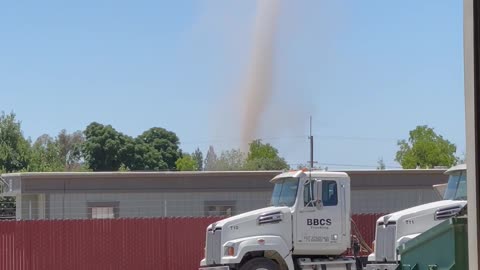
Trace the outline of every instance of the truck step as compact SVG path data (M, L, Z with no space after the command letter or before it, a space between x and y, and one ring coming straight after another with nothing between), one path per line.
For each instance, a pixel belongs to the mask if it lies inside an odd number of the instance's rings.
M355 270L355 260L352 258L344 258L331 260L327 259L318 259L302 258L298 258L297 262L301 270Z

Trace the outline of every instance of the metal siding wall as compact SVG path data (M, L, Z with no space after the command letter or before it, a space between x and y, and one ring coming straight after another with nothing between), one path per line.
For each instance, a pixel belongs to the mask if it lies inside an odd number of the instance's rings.
M236 201L235 213L241 213L267 206L271 197L271 191L266 192L260 191L253 191L249 192L170 192L166 193L144 192L140 193L136 192L114 193L79 193L49 194L49 209L46 210L50 219L83 219L88 218L87 211L87 202L119 202L119 218L132 218L175 217L179 216L188 217L201 217L205 216L205 202L210 201ZM23 204L24 212L21 218L25 220L29 219L28 211L29 203L27 199L29 199L28 195L24 195L24 200ZM34 209L33 219L38 219L38 210ZM34 202L34 206L39 209L38 202ZM65 206L63 210L63 202ZM165 207L167 211L165 214Z
M18 221L0 221L0 270L58 270L62 269L77 270L120 270L143 269L147 270L170 269L197 269L200 261L204 254L205 229L207 225L220 219L220 217L210 217L206 218L166 218L132 219L78 220ZM353 218L367 243L372 243L375 233L375 222L379 215L366 215L354 215Z
M372 190L352 190L351 194L352 206L352 213L357 214L392 213L394 212L415 206L441 200L437 196L432 187L428 189L394 189Z
M62 194L50 194L48 200L47 219L83 219L88 218L87 211L87 202L119 202L119 218L136 218L175 217L179 216L190 217L205 217L205 201L235 201L235 214L265 207L268 203L272 192L252 191L252 192L198 192L144 193L67 193L64 199ZM440 200L432 188L418 188L416 189L382 189L374 190L352 189L351 194L351 207L352 214L390 213L415 206ZM21 219L28 220L29 196L22 200L23 215ZM33 205L33 219L39 218L39 204L35 201ZM63 209L63 199L65 203L65 209Z

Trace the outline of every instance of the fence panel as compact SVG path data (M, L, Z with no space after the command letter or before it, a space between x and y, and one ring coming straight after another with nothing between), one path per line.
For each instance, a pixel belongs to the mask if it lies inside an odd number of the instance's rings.
M7 221L0 221L0 270L122 270L143 269L147 270L170 269L198 269L199 262L204 255L205 231L207 225L221 219L217 217L211 217L189 218L156 218L85 220ZM380 215L369 215L354 215L353 219L367 243L371 244L375 235L375 221Z
M385 214L360 214L356 215L353 215L352 218L355 223L357 226L362 236L366 242L367 242L370 246L375 238L375 226L376 220L380 217L384 215Z

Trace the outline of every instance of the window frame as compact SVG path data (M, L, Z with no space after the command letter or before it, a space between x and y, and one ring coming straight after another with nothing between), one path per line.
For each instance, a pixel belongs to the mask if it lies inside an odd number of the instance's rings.
M338 204L338 185L337 181L333 180L322 180L322 204L327 207L330 206L337 206ZM329 198L330 197L333 195L335 196L334 199L336 199L332 202L331 203L330 198L326 199L325 196L326 194ZM330 187L333 184L335 194L330 194Z
M314 182L318 179L309 179L303 186L303 207L305 208L312 207L316 207L316 203L313 198L313 185L316 183ZM305 191L308 190L309 192L309 199L310 199L307 203L306 199L306 195ZM307 187L308 185L308 189Z
M120 202L118 201L109 201L107 202L87 202L87 218L90 219L114 219L119 218L119 206ZM113 212L113 218L105 217L101 218L95 217L93 217L93 209L96 208L112 208Z
M234 200L217 200L213 201L204 201L204 216L231 216L235 215L236 207L236 201ZM209 210L208 208L213 206L214 207L228 207L232 210L230 210L230 214L224 213L221 212L226 212L226 210L224 211L222 210L218 211L217 209L218 214L212 215L209 214Z

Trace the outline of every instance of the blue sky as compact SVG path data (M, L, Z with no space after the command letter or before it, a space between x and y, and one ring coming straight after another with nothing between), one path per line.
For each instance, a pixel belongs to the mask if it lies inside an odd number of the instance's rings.
M241 106L239 87L249 56L256 5L254 0L223 1L215 0L149 1L85 1L75 3L70 1L43 1L39 2L5 1L0 4L0 110L17 113L25 135L34 139L44 133L54 135L64 128L70 131L82 130L92 121L113 125L119 131L134 136L153 126L160 126L175 132L180 137L182 150L189 152L198 147L204 151L212 144L218 151L239 147L241 128L239 121ZM446 0L402 1L396 2L375 0L355 1L283 0L280 7L279 25L275 41L273 92L262 116L262 124L257 136L273 144L291 165L308 161L308 117L313 116L316 160L332 169L375 167L381 156L390 168L399 167L394 161L397 139L407 138L408 132L417 125L427 124L458 146L458 154L465 152L463 83L462 2Z

